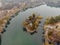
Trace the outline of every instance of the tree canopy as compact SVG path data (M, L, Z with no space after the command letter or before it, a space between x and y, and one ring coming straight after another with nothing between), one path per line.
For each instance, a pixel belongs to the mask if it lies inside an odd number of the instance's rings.
M57 22L60 22L60 15L58 16L57 16L46 19L45 24L53 24Z

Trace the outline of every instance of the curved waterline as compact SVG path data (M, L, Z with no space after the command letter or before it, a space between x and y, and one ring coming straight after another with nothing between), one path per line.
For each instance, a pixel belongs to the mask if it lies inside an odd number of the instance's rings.
M26 11L20 12L18 13L18 16L15 17L15 18L14 18L10 21L11 22L10 25L6 28L7 31L2 35L2 45L6 44L6 45L20 45L20 42L21 44L24 45L24 44L31 44L31 45L42 45L42 41L41 41L42 39L41 39L43 35L42 34L43 31L41 31L42 29L40 28L38 29L39 30L38 33L34 34L33 36L29 35L29 34L22 31L22 23L24 19L28 17L29 15L31 15L34 11L36 14L39 14L42 15L45 18L42 20L42 24L41 25L43 25L44 19L49 16L55 16L60 14L60 8L49 7L50 6L42 5L35 8L31 8L27 10ZM29 40L27 41L27 39ZM24 43L24 44L21 43ZM17 29L19 29L17 30ZM40 29L41 29L41 30ZM27 43L28 42L28 43Z

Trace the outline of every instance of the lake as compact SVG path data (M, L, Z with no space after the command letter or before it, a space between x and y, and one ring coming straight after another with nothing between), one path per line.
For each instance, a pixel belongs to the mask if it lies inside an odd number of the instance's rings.
M17 16L10 21L10 25L8 25L7 29L6 27L6 31L2 36L2 44L0 45L43 45L42 39L43 39L42 35L43 37L42 31L43 33L43 27L39 26L37 30L37 33L36 33L32 35L31 35L27 32L23 31L23 25L22 25L24 20L30 16L31 15L33 14L31 13L36 13L34 14L43 16L43 18L41 22L42 22L41 25L43 26L44 21L46 18L47 17L53 16L60 15L60 8L52 7L46 5L42 5L34 8L30 8L25 11L21 12L18 13L18 16Z

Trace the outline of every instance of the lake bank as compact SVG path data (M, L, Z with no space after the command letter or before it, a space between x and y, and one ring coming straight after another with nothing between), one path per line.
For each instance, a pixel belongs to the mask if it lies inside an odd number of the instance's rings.
M60 16L56 16L46 19L46 21L44 25L44 31L45 43L44 41L45 45L49 44L47 45L49 45L54 44L52 45L57 44L59 43L57 42L60 42L59 38L60 40L59 36L60 38ZM49 42L50 42L51 43L49 43Z
M33 13L35 13L43 16L44 17L41 22L42 22L41 25L45 24L44 23L44 19L45 21L46 17L51 16L55 16L60 14L60 8L57 8L44 5L40 5L42 6L39 6L35 8L31 8L25 11L21 12L19 12L19 14L14 18L10 21L10 25L6 28L4 29L8 30L2 35L2 44L0 45L43 45L42 37L43 39L42 35L43 36L42 32L43 34L43 27L41 26L39 26L37 30L38 30L37 33L33 34L35 35L30 35L30 34L23 31L22 21L23 22L27 17L28 19L28 15L29 16ZM27 39L28 39L28 40L27 41Z

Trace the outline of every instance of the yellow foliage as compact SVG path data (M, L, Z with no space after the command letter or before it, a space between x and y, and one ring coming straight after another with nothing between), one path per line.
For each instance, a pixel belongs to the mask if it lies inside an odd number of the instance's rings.
M25 26L29 25L27 24L29 23L25 21L23 24Z
M37 16L38 19L42 19L44 17L40 16Z

